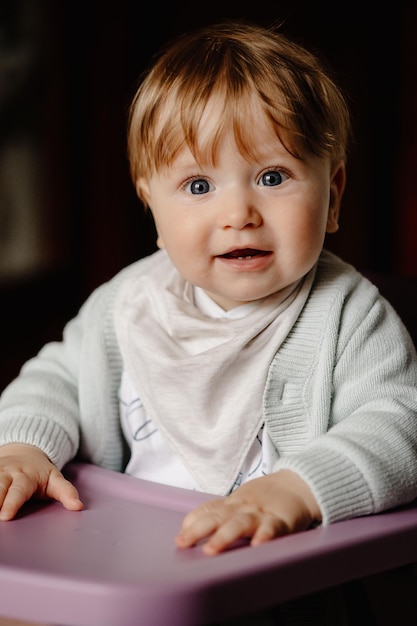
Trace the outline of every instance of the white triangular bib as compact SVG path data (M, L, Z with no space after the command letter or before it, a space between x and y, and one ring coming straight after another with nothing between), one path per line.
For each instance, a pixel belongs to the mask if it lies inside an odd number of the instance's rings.
M223 496L229 492L263 421L262 401L268 370L273 357L290 330L304 305L312 284L314 269L302 280L275 295L262 300L242 318L213 318L205 315L193 304L193 287L181 277L166 254L158 254L158 263L145 275L131 278L123 284L117 296L115 318L116 330L125 366L148 414L192 475L205 491Z

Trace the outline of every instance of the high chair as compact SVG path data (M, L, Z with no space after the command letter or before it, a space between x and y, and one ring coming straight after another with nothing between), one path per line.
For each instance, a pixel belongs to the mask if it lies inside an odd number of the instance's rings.
M78 488L86 509L80 512L69 512L56 502L28 502L15 520L0 524L0 615L58 626L194 626L214 624L328 588L417 561L417 503L380 514L341 522L276 539L253 549L243 542L224 553L213 557L204 556L200 547L184 550L176 549L173 540L185 512L212 496L149 482L83 463L71 463L64 471Z

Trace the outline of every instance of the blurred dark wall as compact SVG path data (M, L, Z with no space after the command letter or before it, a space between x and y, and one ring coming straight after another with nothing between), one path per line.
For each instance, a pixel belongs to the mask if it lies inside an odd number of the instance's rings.
M365 15L359 2L346 3L346 11L335 11L332 2L265 1L260 15L258 4L250 11L235 0L214 0L201 11L191 2L171 3L162 10L157 6L148 7L154 19L145 19L139 2L122 1L115 4L103 3L98 11L81 16L71 3L54 19L62 30L68 73L68 91L72 104L70 112L73 126L71 134L72 176L72 215L76 214L79 252L87 292L125 263L147 253L152 246L153 233L133 193L124 156L125 113L137 76L153 55L168 38L195 26L224 18L243 17L267 24L282 19L284 31L324 54L338 73L340 82L347 92L353 114L355 139L348 166L348 185L344 201L340 232L329 239L327 245L358 266L378 271L396 270L398 250L399 193L402 183L398 163L409 133L403 111L407 85L412 82L407 30L413 11L406 3L398 3L394 12L381 11L376 15Z
M249 9L236 0L214 0L201 6L186 0L166 5L152 3L144 10L143 3L124 0L112 3L41 0L2 0L0 7L0 61L13 42L30 39L36 62L13 121L29 124L37 140L39 160L41 164L43 260L29 272L0 280L3 323L0 338L0 349L4 364L0 388L15 374L22 362L50 338L59 338L62 325L74 313L91 290L127 264L155 250L154 225L137 200L129 177L125 149L126 112L138 76L166 40L188 29L225 18L246 18L265 25L281 20L283 31L324 55L336 71L349 99L353 115L355 140L348 164L348 183L343 205L340 231L328 239L327 246L364 271L417 275L417 263L407 250L417 248L416 234L409 225L415 218L415 173L409 171L416 165L416 135L415 97L417 47L414 41L416 11L412 2L397 3L394 11L363 11L363 2L350 2L335 9L334 2L265 1ZM5 133L5 113L1 106L2 85L0 72L0 146ZM30 13L34 25L31 30L22 16Z

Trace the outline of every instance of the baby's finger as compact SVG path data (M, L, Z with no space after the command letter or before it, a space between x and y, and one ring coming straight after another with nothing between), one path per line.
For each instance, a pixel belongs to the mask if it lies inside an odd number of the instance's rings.
M212 534L224 521L227 515L223 501L215 500L198 507L186 515L184 519L179 532L176 538L176 544L183 548L190 547Z
M69 481L58 471L52 471L50 475L45 493L46 497L53 499L61 503L67 510L79 510L83 509L83 504L80 499L78 492L74 485Z
M0 494L0 501L2 502L0 510L0 521L7 521L13 519L24 503L34 494L35 488L31 480L27 478L23 473L17 478L8 477L3 476L1 481Z
M0 474L0 520L4 520L9 519L8 514L3 507L4 507L4 502L6 498L12 480L10 476L4 474Z
M255 512L236 510L235 514L225 519L223 523L219 525L215 531L202 548L205 554L212 555L217 554L223 551L239 540L249 538L253 536L260 524L259 515Z
M290 529L286 523L280 518L270 515L264 515L261 520L261 521L251 539L251 545L256 546L278 537L290 534Z

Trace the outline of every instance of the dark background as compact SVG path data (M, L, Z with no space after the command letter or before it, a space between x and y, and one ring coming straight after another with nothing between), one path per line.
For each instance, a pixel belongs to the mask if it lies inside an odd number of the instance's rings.
M0 347L1 356L0 389L17 373L22 363L47 341L60 338L62 327L92 290L124 266L156 249L152 222L136 198L128 172L125 145L126 113L139 74L166 40L190 28L228 18L243 18L267 25L281 20L283 31L323 55L330 62L346 92L353 115L355 140L348 161L348 183L342 210L340 231L327 240L327 246L370 275L396 278L398 284L417 275L417 86L416 2L399 2L389 9L366 9L363 2L336 3L324 1L308 2L269 0L244 7L238 0L214 0L203 4L187 1L167 4L152 3L145 8L143 2L77 2L45 0L0 0L0 100L10 82L2 76L2 56L29 41L33 52L18 96L0 109L0 144L23 129L36 138L42 173L44 260L19 275L3 273L0 279L1 316Z

